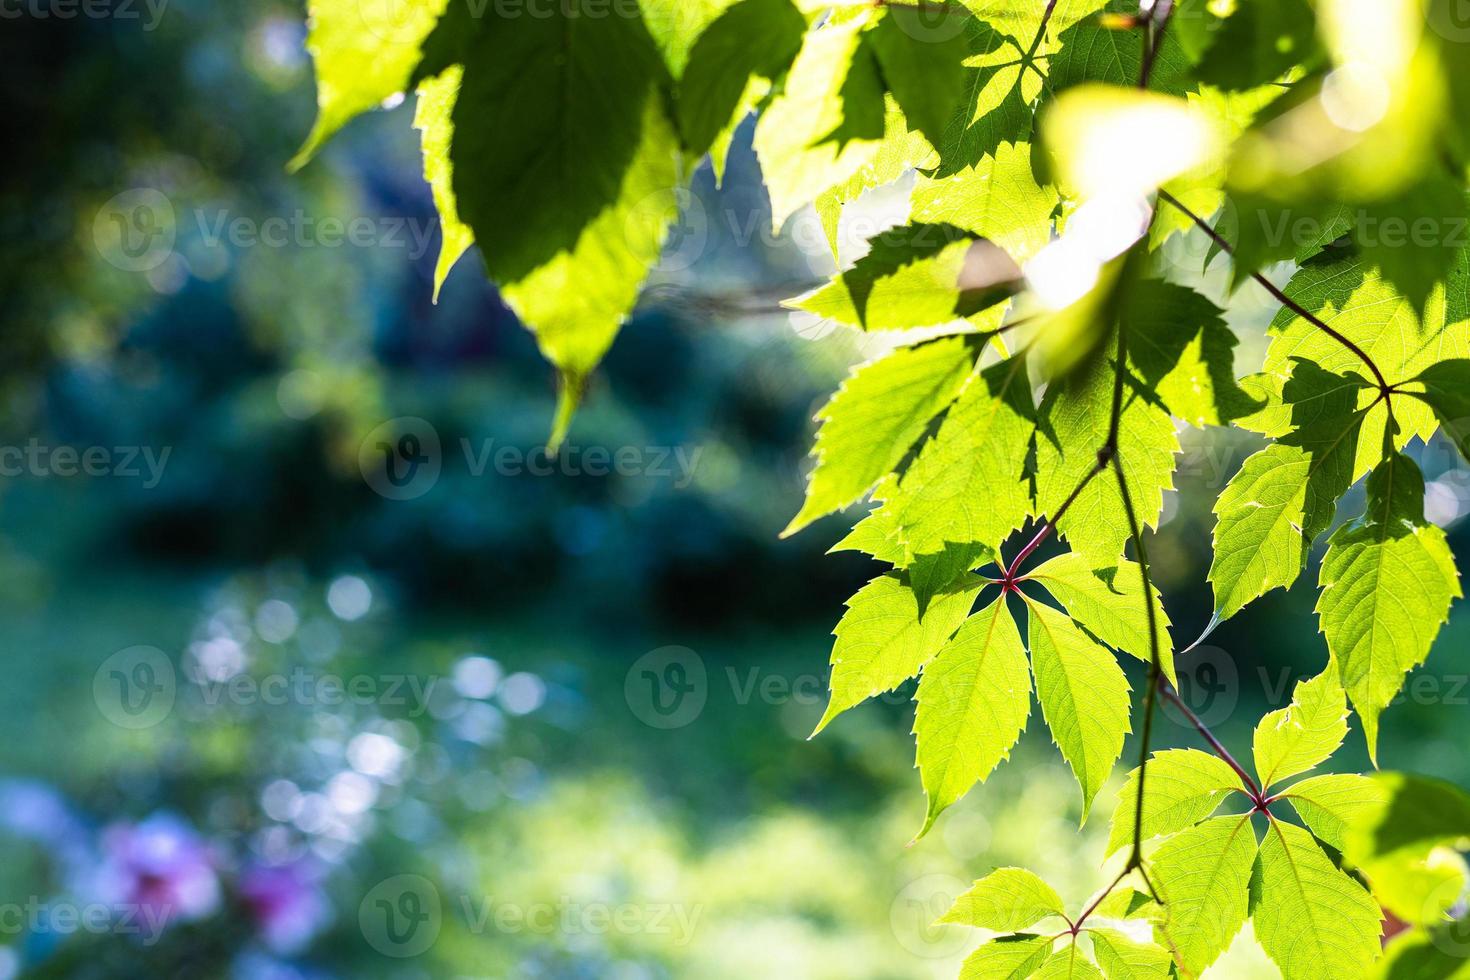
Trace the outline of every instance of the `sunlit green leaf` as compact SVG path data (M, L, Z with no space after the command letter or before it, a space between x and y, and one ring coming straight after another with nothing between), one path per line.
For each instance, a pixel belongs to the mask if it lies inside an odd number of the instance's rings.
M1112 653L1080 629L1069 617L1041 604L1030 601L1029 643L1038 698L1052 737L1073 770L1082 790L1084 820L1098 791L1108 778L1121 752L1125 735L1129 732L1129 684Z

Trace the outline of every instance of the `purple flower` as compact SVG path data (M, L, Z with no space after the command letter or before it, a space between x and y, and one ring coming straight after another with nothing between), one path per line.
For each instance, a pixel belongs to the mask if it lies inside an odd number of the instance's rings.
M306 860L279 865L252 865L242 873L239 884L240 894L259 928L264 943L277 953L288 954L300 951L330 918L330 906L320 890L321 873L317 865Z
M188 824L171 814L157 813L136 824L113 824L102 833L102 863L93 876L93 888L104 902L134 906L157 922L168 923L176 916L183 921L197 920L214 912L220 905L220 885L212 855L204 842Z

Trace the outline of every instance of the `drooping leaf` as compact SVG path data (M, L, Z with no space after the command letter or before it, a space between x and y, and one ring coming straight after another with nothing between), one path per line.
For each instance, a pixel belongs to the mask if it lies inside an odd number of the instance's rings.
M1047 918L1065 915L1064 905L1054 889L1031 871L1020 868L1001 868L974 883L972 887L960 896L942 918L941 922L968 925L999 932L1014 932L1030 927Z
M1152 661L1152 646L1149 640L1148 614L1142 600L1142 580L1138 563L1120 559L1110 568L1096 569L1082 556L1070 552L1056 556L1029 573L1025 578L1039 583L1060 602L1074 620L1106 643L1147 663ZM1154 616L1160 661L1165 677L1176 683L1172 643L1168 630L1170 624L1156 587L1153 592Z
M1454 599L1462 596L1457 570L1443 531L1423 520L1424 481L1416 465L1407 457L1396 453L1377 466L1368 482L1368 508L1362 520L1341 527L1333 534L1321 566L1321 593L1317 606L1322 631L1339 666L1344 687L1363 722L1370 752L1376 755L1378 717L1397 694L1408 671L1423 663Z
M942 23L936 29L926 22L930 15L922 10L892 5L870 30L869 38L884 80L912 126L923 134L931 143L939 144L955 108L963 81L963 62L969 51L962 32Z
M912 677L939 652L964 621L983 583L979 580L958 584L949 591L934 598L921 621L917 600L912 590L898 575L888 574L875 579L849 599L847 611L833 632L836 638L831 657L830 702L813 735L821 732L837 715L869 698L893 689Z
M1209 819L1166 840L1154 853L1149 864L1151 878L1162 899L1165 916L1158 929L1161 941L1171 950L1186 975L1197 976L1226 950L1247 919L1251 874L1257 852L1257 842L1248 816L1225 816Z
M1265 790L1284 779L1309 771L1328 759L1341 745L1347 734L1347 708L1346 697L1336 671L1330 667L1316 678L1300 682L1296 688L1290 705L1266 715L1256 727L1253 739L1254 757L1261 788Z
M1272 819L1261 846L1251 881L1251 912L1256 937L1287 980L1334 980L1365 976L1378 955L1382 914L1365 889L1333 864L1304 829Z
M313 59L317 84L318 117L307 140L290 165L293 170L303 166L333 134L354 117L404 92L421 57L423 44L450 0L309 0L307 48Z
M1193 749L1172 749L1153 753L1146 770L1142 835L1143 841L1184 830L1209 817L1232 791L1244 792L1244 786L1239 776L1219 757ZM1139 770L1134 768L1119 793L1118 803L1113 816L1108 845L1109 854L1131 843L1134 838L1137 810Z
M1038 698L1051 735L1072 769L1082 790L1084 821L1096 795L1113 770L1129 727L1129 684L1112 653L1081 630L1069 617L1034 601L1028 603L1030 612L1029 641Z
M960 980L1028 980L1051 955L1053 940L1047 937L1019 935L1002 937L981 946L968 956L961 967Z
M800 49L807 22L789 0L741 0L724 10L699 36L689 53L677 90L678 124L686 146L697 156L707 152L743 104L743 99L753 75L772 81L784 72Z
M650 267L656 262L675 212L679 157L676 136L664 116L659 90L665 67L640 20L621 16L586 16L576 5L557 8L546 18L521 18L513 30L483 30L469 51L453 116L455 137L451 149L456 203L508 305L537 336L542 351L566 376L557 427L564 430L588 374L604 354L631 309Z
M1053 515L1097 466L1097 453L1107 439L1112 407L1113 371L1110 364L1101 361L1051 386L1042 401L1037 442L1036 508L1044 515ZM1164 507L1163 492L1173 488L1173 471L1180 442L1167 412L1149 397L1146 391L1132 379L1125 386L1119 433L1119 454L1139 521L1146 527L1156 526ZM1074 550L1101 568L1116 565L1131 535L1115 475L1106 471L1089 480L1059 523L1059 530Z
M923 671L916 696L917 706L914 730L917 742L917 763L929 802L925 823L918 836L924 836L942 811L965 795L976 782L984 781L999 763L1006 759L1025 727L1030 710L1030 676L1023 642L1003 595L966 621Z
M441 287L450 270L474 241L474 233L459 217L453 186L453 166L450 155L453 132L452 114L458 97L463 68L456 64L437 77L425 81L419 85L414 127L420 130L425 179L430 185L439 219L442 239L434 276L434 297L437 302Z
M955 398L972 369L975 355L960 337L899 349L882 358L857 367L817 415L821 424L812 453L816 459L803 507L782 534L787 537L823 515L847 506L867 493L902 460L933 418Z

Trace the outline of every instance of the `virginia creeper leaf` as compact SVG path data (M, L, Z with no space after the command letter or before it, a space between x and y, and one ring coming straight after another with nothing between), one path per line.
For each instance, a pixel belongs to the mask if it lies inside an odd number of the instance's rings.
M1166 840L1154 853L1148 870L1163 903L1165 917L1159 928L1160 937L1188 976L1197 976L1226 950L1247 919L1251 873L1257 855L1257 842L1248 816L1223 816L1209 819Z
M847 506L867 493L899 464L928 426L931 420L955 398L972 369L975 356L962 337L900 349L856 368L816 416L821 424L812 450L816 460L803 506L782 534L787 537L823 515Z
M830 697L828 707L812 735L821 732L837 715L871 697L893 689L914 675L940 651L966 618L984 582L978 579L954 586L951 590L934 598L921 621L914 591L897 575L889 574L874 579L848 601L847 611L833 632L836 639L831 657Z
M1113 770L1129 728L1129 684L1111 652L1082 631L1069 617L1038 602L1029 602L1030 618L1029 632L1032 666L1043 714L1054 740L1071 767L1082 789L1084 822L1096 795Z
M976 782L984 781L1000 762L1006 759L1025 727L1030 710L1030 675L1023 641L1002 595L989 606L970 617L923 671L916 697L917 764L929 802L925 823L918 836L924 836L943 810L964 796Z
M1030 927L1046 918L1065 914L1062 901L1053 888L1031 871L1019 868L1001 868L976 881L969 890L959 896L940 922L968 925L998 932L1013 932Z
M1074 553L1065 553L1051 559L1028 574L1027 580L1038 582L1059 601L1074 620L1109 645L1146 663L1152 663L1152 648L1149 640L1148 614L1142 603L1142 580L1138 564L1120 558L1112 568L1096 569L1083 557ZM1172 642L1168 632L1169 622L1158 591L1154 588L1152 597L1159 654L1164 675L1174 684L1175 678Z
M1256 727L1253 739L1254 757L1261 788L1265 790L1282 780L1310 770L1327 760L1341 745L1347 734L1347 708L1346 697L1336 672L1330 667L1316 678L1300 682L1296 688L1290 705L1266 715Z
M1149 760L1145 778L1144 813L1141 830L1144 840L1181 831L1209 817L1232 791L1245 791L1240 778L1229 765L1216 756L1195 749L1172 749L1154 753ZM1107 851L1112 853L1133 842L1137 810L1139 770L1134 768L1119 793L1118 804L1113 815Z

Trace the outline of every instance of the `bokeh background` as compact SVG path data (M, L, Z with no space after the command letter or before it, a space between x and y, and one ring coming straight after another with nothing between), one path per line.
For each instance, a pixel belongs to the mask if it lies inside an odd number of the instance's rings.
M912 760L910 691L851 713L814 743L805 739L822 708L830 630L846 598L879 569L858 555L823 555L845 527L839 516L785 542L776 535L799 504L813 409L864 350L853 336L783 314L776 305L832 269L811 220L774 236L745 132L722 188L702 169L664 266L599 376L559 461L540 452L555 401L552 375L469 255L430 301L438 233L407 104L358 122L298 176L283 170L314 115L300 6L260 0L117 0L88 7L40 0L4 8L0 48L10 152L0 175L0 650L0 977L950 978L977 935L929 924L970 880L1008 863L1034 867L1077 904L1099 883L1110 794L1080 833L1077 791L1036 716L1013 760L911 847L924 807ZM1186 695L1231 745L1245 749L1252 723L1325 663L1311 575L1230 623L1181 666ZM1210 502L1256 440L1244 432L1186 433L1179 483L1152 551L1178 640L1190 640L1209 615ZM1382 763L1466 781L1467 614L1463 604L1386 725ZM1470 477L1445 445L1418 448L1431 481L1428 509L1466 559ZM1259 359L1271 307L1251 287L1229 300L1244 363ZM1183 239L1168 249L1172 272L1226 298L1204 267L1207 242ZM1274 975L1246 936L1213 971L1220 978ZM903 216L901 190L866 198L852 215L867 231ZM373 465L383 445L433 460L395 484ZM1189 730L1167 717L1160 744L1193 744ZM1337 764L1367 765L1356 732Z

